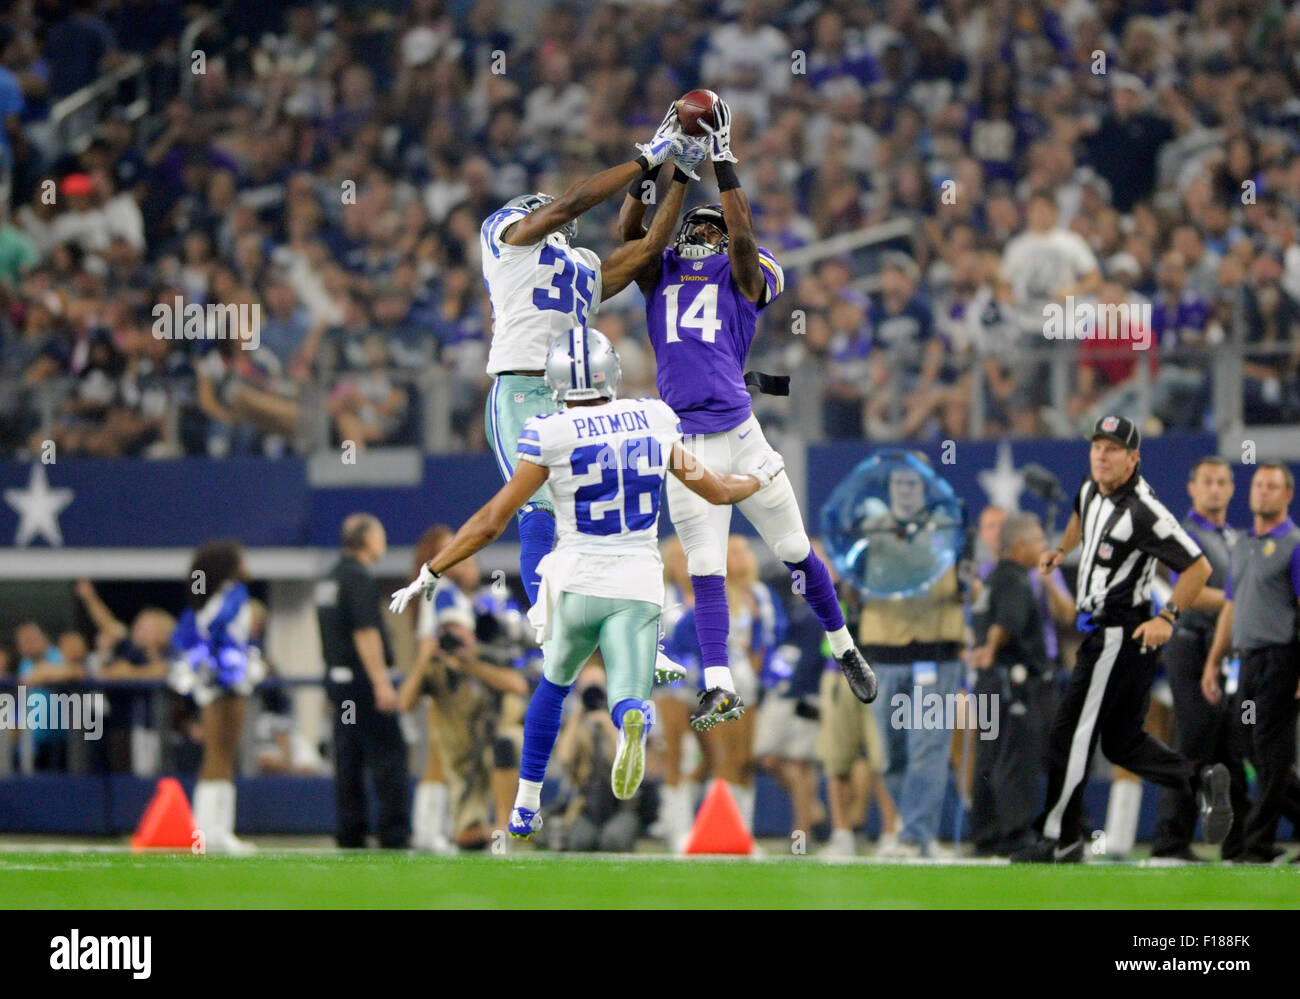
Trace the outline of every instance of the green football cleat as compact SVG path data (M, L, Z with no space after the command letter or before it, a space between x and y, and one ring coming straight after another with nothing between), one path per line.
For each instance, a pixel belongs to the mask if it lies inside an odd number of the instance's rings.
M654 722L653 705L646 701L641 709L631 709L624 713L611 773L611 785L615 797L621 800L631 799L640 787L645 771L645 743Z

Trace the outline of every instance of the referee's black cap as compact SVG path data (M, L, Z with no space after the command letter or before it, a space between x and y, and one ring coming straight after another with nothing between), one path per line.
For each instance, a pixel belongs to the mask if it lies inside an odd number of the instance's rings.
M1097 420L1089 437L1090 441L1103 437L1110 439L1130 450L1136 450L1140 448L1141 439L1139 431L1132 421L1124 417L1116 415L1107 415Z

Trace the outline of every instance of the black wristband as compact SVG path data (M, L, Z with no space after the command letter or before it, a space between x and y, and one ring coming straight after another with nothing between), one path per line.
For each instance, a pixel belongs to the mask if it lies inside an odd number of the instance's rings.
M640 154L635 161L639 166L643 173L643 174L651 169L649 161L645 154Z
M647 181L651 182L652 184L656 182L662 165L643 171L640 177L634 180L630 186L627 193L629 197L639 201L642 200L645 188L644 186Z
M720 192L736 189L741 186L736 174L734 166L730 161L720 160L714 162L714 171L718 186Z
M692 178L679 167L675 165L674 168L674 174L673 181L685 184L689 182Z

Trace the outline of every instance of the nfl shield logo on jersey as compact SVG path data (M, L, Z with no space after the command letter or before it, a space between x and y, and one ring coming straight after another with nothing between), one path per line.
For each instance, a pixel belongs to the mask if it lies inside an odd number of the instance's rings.
M693 265L693 270L698 271L702 269L702 262L695 262Z
M1098 547L1098 557L1102 559L1110 559L1113 554L1113 548L1109 542L1102 542Z
M525 395L522 393L516 393L514 396L514 402L517 404L523 404L525 400Z

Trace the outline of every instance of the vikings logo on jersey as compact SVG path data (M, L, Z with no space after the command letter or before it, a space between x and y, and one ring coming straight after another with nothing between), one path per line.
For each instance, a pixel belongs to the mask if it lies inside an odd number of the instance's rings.
M692 434L722 432L740 425L751 414L751 399L744 380L744 367L757 327L758 312L782 294L785 274L774 256L764 248L757 250L765 286L757 302L748 301L732 279L723 219L704 215L714 209L706 207L688 212L675 247L663 252L660 281L647 302L647 324L657 363L657 384L661 396L681 418L684 432ZM723 240L710 244L698 227L703 225L718 228Z

